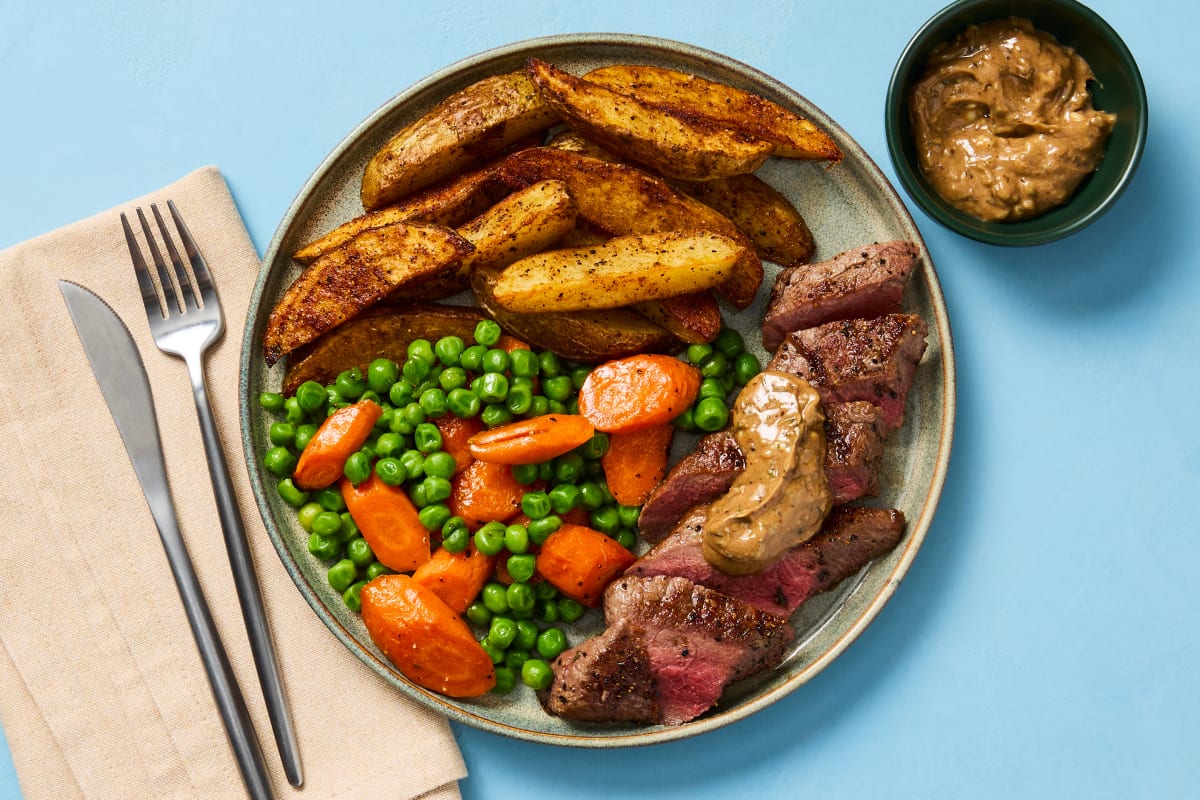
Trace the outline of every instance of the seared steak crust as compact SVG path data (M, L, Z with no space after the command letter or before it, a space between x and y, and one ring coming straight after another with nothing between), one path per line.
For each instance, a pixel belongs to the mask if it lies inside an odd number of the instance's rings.
M622 721L646 724L659 722L661 714L657 699L658 691L641 631L632 629L628 621L619 620L600 634L560 654L553 664L554 679L550 687L538 696L547 712L566 718L585 721Z

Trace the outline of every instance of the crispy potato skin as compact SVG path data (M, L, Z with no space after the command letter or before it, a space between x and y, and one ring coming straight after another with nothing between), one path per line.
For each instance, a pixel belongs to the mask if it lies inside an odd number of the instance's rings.
M586 74L584 79L617 92L636 96L647 105L683 115L697 116L773 143L772 154L780 157L838 162L844 156L833 140L813 123L760 96L689 74L659 67L635 65L614 65L599 68Z
M670 177L699 181L752 172L762 165L773 149L772 144L741 131L644 103L639 99L574 76L532 57L525 68L544 99L574 128L622 157L644 164Z
M719 333L722 323L720 308L710 292L706 291L638 303L634 307L636 311L667 330L687 344L710 343Z
M313 380L324 385L332 382L341 371L356 366L365 373L369 363L377 358L387 358L402 364L407 357L407 347L414 339L423 338L433 342L443 336L454 335L470 341L476 325L485 316L476 308L435 304L398 306L389 304L381 304L336 328L290 357L282 385L282 392L290 397L304 381Z
M427 224L403 222L365 232L313 262L290 286L269 317L264 335L264 356L269 365L378 302L404 283L446 269L473 250L472 245L451 229Z
M693 230L706 230L726 236L745 245L744 252L727 279L716 290L737 308L746 308L751 304L763 278L763 266L750 241L729 219L705 204L677 192L661 179L628 165L608 162L578 153L552 147L538 147L521 151L502 161L498 168L499 178L514 187L522 187L541 180L556 179L566 183L578 206L580 219L597 229L612 236Z
M364 209L373 210L394 203L404 196L430 185L460 170L472 168L530 135L548 128L558 120L557 114L542 98L526 75L519 71L486 78L455 93L394 136L371 160L364 171L361 194Z

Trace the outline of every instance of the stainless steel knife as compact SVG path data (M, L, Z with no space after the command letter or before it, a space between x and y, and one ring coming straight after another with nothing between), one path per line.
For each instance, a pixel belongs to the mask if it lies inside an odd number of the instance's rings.
M275 798L259 742L246 705L180 532L167 480L150 384L137 347L125 324L104 301L88 289L69 281L59 280L59 286L92 369L121 436L155 522L204 665L222 721L239 766L247 791L254 800Z

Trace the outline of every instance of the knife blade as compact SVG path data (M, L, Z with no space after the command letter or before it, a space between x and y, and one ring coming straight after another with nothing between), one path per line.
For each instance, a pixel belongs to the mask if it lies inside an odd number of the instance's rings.
M90 364L121 437L148 504L182 600L225 729L247 790L254 800L268 800L275 797L259 743L249 713L180 532L168 484L150 383L137 346L127 327L106 302L86 288L69 281L59 280L59 287Z

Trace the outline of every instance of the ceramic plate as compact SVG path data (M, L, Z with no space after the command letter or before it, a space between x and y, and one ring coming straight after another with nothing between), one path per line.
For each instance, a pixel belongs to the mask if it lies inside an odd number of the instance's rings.
M643 745L687 737L742 719L798 688L830 663L862 632L892 594L917 553L935 510L949 458L954 413L954 372L949 323L934 267L926 254L907 289L904 306L929 321L929 343L908 402L906 426L890 440L881 478L881 494L871 503L901 509L909 520L906 536L897 548L827 594L812 598L792 618L797 634L786 660L778 667L729 688L719 705L698 720L677 727L579 724L545 715L532 692L521 687L510 695L456 701L426 691L406 681L375 648L359 618L327 584L324 565L311 556L293 510L278 499L272 478L260 466L270 420L254 400L260 391L280 388L284 366L265 367L260 343L270 310L300 269L288 256L298 247L362 212L358 191L365 163L394 133L448 95L488 75L515 70L532 54L577 74L611 63L645 63L681 70L750 90L808 117L832 134L846 156L837 166L772 159L758 174L788 197L806 218L818 245L817 261L874 240L907 239L925 247L911 216L876 165L836 123L797 92L766 75L722 55L672 41L623 35L571 35L530 40L495 49L452 65L424 79L383 106L346 137L305 184L274 235L251 303L243 347L240 390L244 444L258 506L282 561L311 607L337 638L397 690L461 723L522 739L571 746L596 747ZM725 315L762 353L758 331L766 296L777 268L770 265L756 304L742 313ZM590 633L580 622L568 634L573 645ZM602 620L595 612L585 617L597 631Z

